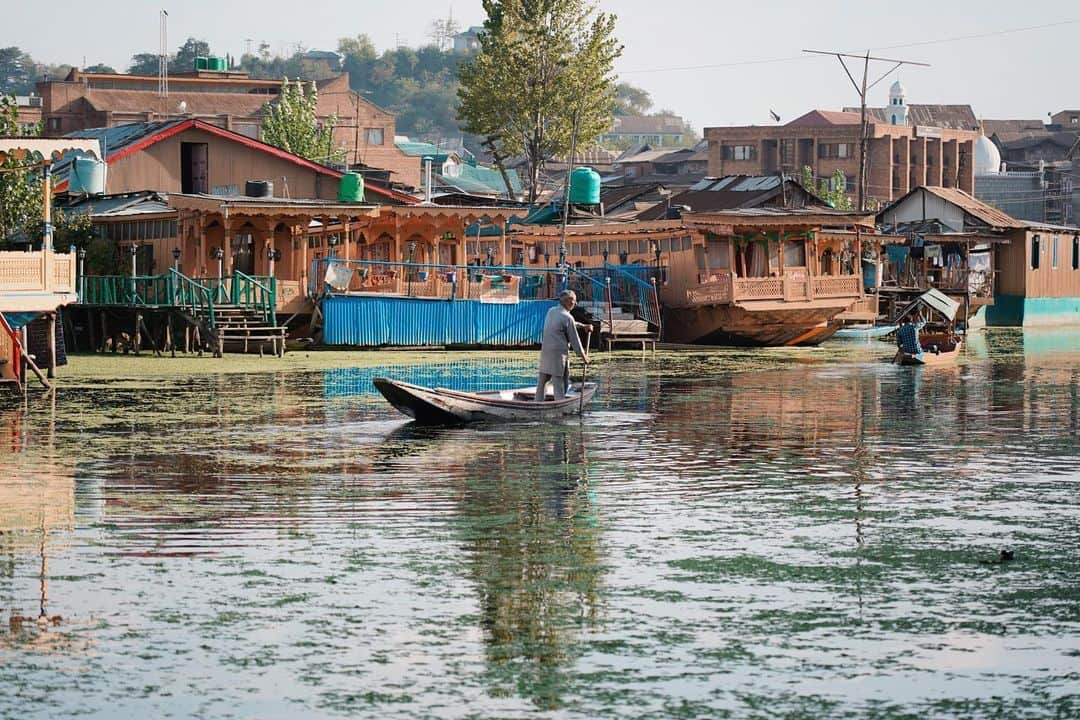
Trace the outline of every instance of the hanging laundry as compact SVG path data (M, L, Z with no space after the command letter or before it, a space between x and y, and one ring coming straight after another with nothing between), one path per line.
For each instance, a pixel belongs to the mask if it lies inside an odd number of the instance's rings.
M890 245L885 247L889 263L901 266L905 263L910 251L906 246Z

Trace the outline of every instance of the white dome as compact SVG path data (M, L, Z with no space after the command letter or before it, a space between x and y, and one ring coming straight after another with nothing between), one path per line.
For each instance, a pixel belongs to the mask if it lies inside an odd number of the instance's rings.
M906 97L906 89L898 79L892 85L890 89L890 97Z
M975 144L974 153L975 175L994 175L1000 173L1001 161L1001 156L997 147L989 138L984 135L980 135L977 139Z

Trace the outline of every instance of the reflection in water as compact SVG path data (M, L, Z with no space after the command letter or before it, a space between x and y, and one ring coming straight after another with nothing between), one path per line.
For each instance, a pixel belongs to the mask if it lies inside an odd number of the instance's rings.
M460 530L471 558L471 573L479 589L481 625L484 629L492 692L527 697L544 709L558 708L563 702L571 682L568 671L578 653L575 633L595 620L600 569L599 531L594 500L590 495L584 434L580 425L550 425L534 427L521 446L476 457L467 468L472 479L460 503L462 516Z
M583 717L893 717L1072 716L1076 672L1075 618L1080 616L1078 499L1080 351L1031 342L1025 333L991 333L953 368L898 368L887 364L888 344L788 352L629 353L595 368L604 392L581 423L438 429L409 425L370 391L370 371L276 372L153 380L79 381L77 359L55 396L0 406L0 605L34 622L0 625L0 718L103 717ZM529 384L530 361L487 354L378 370L429 384ZM1009 565L984 565L1004 546L1017 551ZM60 628L37 629L40 615L63 617Z

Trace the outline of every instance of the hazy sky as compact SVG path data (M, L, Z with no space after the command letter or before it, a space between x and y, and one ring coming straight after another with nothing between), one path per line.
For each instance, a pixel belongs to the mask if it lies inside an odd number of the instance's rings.
M617 67L622 78L648 90L659 108L675 109L699 129L709 125L768 123L771 108L786 121L814 107L834 109L858 103L855 93L835 58L801 56L801 49L850 50L931 63L931 68L907 68L900 71L911 103L967 103L983 118L1045 118L1048 112L1080 106L1080 6L1073 0L982 0L876 0L811 2L788 0L600 0L601 9L618 14L618 34L626 49ZM366 32L380 49L400 43L415 45L426 42L430 21L451 11L451 3L440 0L185 0L170 5L169 44L173 50L191 35L208 41L216 54L242 54L246 39L268 42L275 51L291 51L297 42L311 49L336 49L337 39ZM141 0L86 0L30 3L3 0L5 27L27 30L7 37L44 62L105 63L124 71L133 53L158 51L158 6ZM453 15L465 26L482 23L481 0L454 0ZM1058 23L1073 22L1037 30L940 43L934 41ZM871 94L871 104L885 105L890 77Z

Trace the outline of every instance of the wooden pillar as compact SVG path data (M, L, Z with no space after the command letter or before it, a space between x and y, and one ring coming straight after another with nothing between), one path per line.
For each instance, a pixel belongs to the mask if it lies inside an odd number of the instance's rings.
M57 352L56 347L56 313L55 311L47 316L49 355L49 362L47 372L47 376L50 380L55 377L56 361Z

